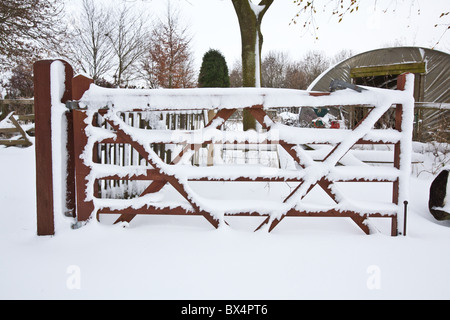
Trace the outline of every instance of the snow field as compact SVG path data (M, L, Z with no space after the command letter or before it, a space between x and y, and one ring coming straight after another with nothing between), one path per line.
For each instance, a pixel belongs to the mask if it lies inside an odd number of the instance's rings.
M54 237L37 237L36 229L34 147L24 149L0 148L0 216L2 220L0 227L0 298L5 299L328 299L450 299L448 268L450 264L448 249L450 224L434 220L427 208L428 190L432 180L431 175L424 179L410 178L411 201L409 209L407 236L391 237L383 232L367 236L350 220L331 218L286 218L270 234L252 231L261 221L259 217L226 217L231 225L215 231L203 217L137 216L128 227L93 221L78 230L70 229L71 220L66 218L59 219ZM381 183L368 183L383 198Z
M202 217L138 216L129 224L110 225L106 219L98 222L93 219L80 229L72 230L73 219L64 217L62 203L57 199L55 203L55 237L36 237L36 224L34 147L23 149L1 148L0 153L0 202L2 223L0 227L0 297L6 299L300 299L330 298L347 299L448 298L450 279L446 273L450 263L447 251L450 224L435 222L427 210L429 180L410 179L411 139L406 135L396 136L386 133L387 139L400 139L403 147L402 172L383 172L390 177L399 174L401 179L400 201L410 199L407 237L391 237L384 232L385 223L376 221L374 234L367 236L351 221L345 218L287 218L270 234L264 231L251 232L264 218L225 217L231 226L222 225L217 231ZM407 94L395 91L382 95L377 88L360 95L350 92L337 92L331 97L312 98L304 92L286 90L246 89L224 91L216 90L180 90L177 97L167 91L106 90L93 86L83 98L92 110L113 104L116 111L123 111L132 106L164 108L176 105L182 109L235 108L258 104L275 106L298 105L299 100L308 105L367 104L382 106L368 117L369 121L353 132L322 165L315 165L312 157L303 157L309 176L308 183L313 183L324 173L329 174L351 145L368 134L376 118L394 103L412 104ZM246 199L253 193L264 196L263 191L272 185L258 184L243 189L218 183L217 188L223 188L222 194L239 194ZM385 202L392 188L380 183L367 183L371 198ZM64 156L59 149L54 149L55 186L64 186L61 175L57 173L64 163ZM52 82L53 107L58 108L61 90L57 81ZM339 196L363 192L358 185L346 184ZM183 181L188 187L208 194L211 190L205 184ZM271 198L254 201L259 209L273 211ZM63 79L62 63L52 63L52 76ZM103 133L91 127L88 149ZM296 137L286 128L278 127L278 134L288 140ZM311 201L321 203L323 195L317 190L307 195ZM133 131L143 145L147 145L146 136L121 125L121 129ZM209 207L208 201L197 194L196 199L200 207ZM63 127L55 115L51 125L60 132ZM163 162L157 162L159 169L170 170ZM85 152L82 156L86 161L93 158ZM234 204L239 211L243 204L238 201ZM55 188L55 197L64 192ZM277 126L267 119L266 126ZM92 182L96 174L107 174L96 172L90 178ZM358 173L340 172L347 176ZM270 192L271 197L277 197L277 192ZM211 131L212 139L218 133ZM230 203L221 197L219 201Z

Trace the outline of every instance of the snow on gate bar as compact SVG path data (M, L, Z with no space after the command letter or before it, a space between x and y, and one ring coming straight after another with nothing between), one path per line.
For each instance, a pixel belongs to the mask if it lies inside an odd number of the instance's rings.
M35 63L35 82L38 86L35 99L36 127L37 198L38 235L50 235L55 233L55 221L64 214L73 217L76 226L81 226L92 218L107 214L118 215L116 222L130 222L137 214L158 215L201 215L216 228L225 224L227 216L262 216L266 218L257 229L272 231L285 217L348 217L366 233L370 233L368 218L391 218L391 235L403 234L403 202L407 201L411 161L413 114L414 103L413 92L414 76L410 74L399 75L397 90L366 87L360 92L348 89L330 93L283 89L253 88L153 89L109 89L96 86L91 79L79 76L72 79L72 67L62 60L46 61ZM317 129L292 127L273 121L268 111L291 107L310 107L351 106L355 105L371 106L368 113L354 129ZM219 182L224 184L239 182L239 191L261 182L281 186L280 182L292 183L290 190L274 187L277 199L269 199L264 195L258 201L244 198L227 201L203 194L198 185L207 186ZM267 166L258 158L254 164L227 164L221 156L221 149L224 145L265 147L276 152L285 165ZM392 200L369 202L353 198L341 190L344 182L383 182L392 184ZM357 159L351 149L358 144L394 144L394 167L372 167ZM257 131L224 130L223 126L238 109L247 109L262 127ZM375 124L393 104L396 109L396 129L374 129ZM314 204L306 200L313 189L320 189L327 199ZM190 119L182 129L176 126L169 129L168 117ZM195 120L214 109L215 116L202 124ZM208 161L200 165L192 160L196 153L208 157ZM168 159L159 150L172 151Z

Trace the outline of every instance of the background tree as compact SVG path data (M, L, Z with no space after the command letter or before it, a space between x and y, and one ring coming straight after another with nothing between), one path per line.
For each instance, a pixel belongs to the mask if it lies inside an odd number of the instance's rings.
M195 86L195 74L193 68L193 59L190 47L191 37L189 36L187 27L181 25L178 13L172 10L169 3L165 20L160 20L153 29L151 34L150 43L147 53L141 61L142 70L148 83L151 87L172 88L186 88Z
M230 87L230 79L227 65L225 57L217 50L211 49L204 54L200 71L198 83L198 87L207 87L211 88L216 87ZM207 152L208 152L207 161L207 165L213 165L213 159L214 145L208 145ZM208 110L208 122L214 118L215 114L214 110Z
M3 85L6 91L6 99L28 98L32 98L34 94L33 71L33 63L20 63L15 66L11 71L11 75L7 81Z
M202 60L202 64L200 70L198 83L198 87L230 87L230 80L228 68L225 58L220 51L211 49L205 53Z
M148 44L149 33L148 18L144 13L138 11L134 3L123 2L118 6L113 6L109 3L92 0L82 0L81 12L70 23L73 27L70 31L71 35L66 40L65 44L57 47L58 53L72 61L76 71L85 73L94 79L94 83L114 87L126 87L129 81L136 79L139 74L136 70L139 60L144 53Z
M87 74L94 79L95 82L104 77L111 69L113 65L113 49L108 35L112 33L113 26L112 21L112 13L110 9L99 4L92 0L83 0L81 14L73 21L74 29L70 31L72 34L67 40L64 46L59 46L59 53L75 63L74 67L80 71Z
M288 86L286 82L287 78L287 71L291 64L290 60L287 54L283 52L279 51L271 51L263 58L261 65L261 81L262 87L279 88L287 88Z
M139 13L133 10L133 7L125 4L113 11L112 18L114 22L110 32L105 35L110 40L109 44L113 50L114 60L115 60L114 83L115 86L127 86L129 80L133 80L136 75L134 68L141 57L145 53L148 41L149 33L147 23L148 19L143 13Z
M354 0L330 0L326 1L320 0L294 0L294 3L298 5L299 10L292 20L294 24L300 23L306 29L313 33L318 39L317 32L320 27L316 23L315 18L319 13L330 14L337 18L339 24L347 15L358 12L361 6L366 6L370 3L368 1ZM450 24L448 20L450 17L450 12L446 11L442 7L442 11L438 17L433 21L434 27L443 29L443 32L440 38L434 46L438 45L445 34L450 28ZM381 5L376 0L369 4L376 8L381 6L384 13L389 11L396 12L396 6L397 0L388 1L385 6ZM407 13L409 14L414 11L413 7L418 2L418 0L410 0L411 10ZM415 11L420 16L420 4Z
M317 77L329 67L330 61L323 52L317 51L308 51L303 58L302 61L301 67L305 75L305 80L308 85L312 83Z
M64 32L63 24L61 23L63 15L63 2L55 0L2 0L0 3L0 66L3 70L14 67L15 63L23 57L34 57L38 48L47 47L50 42L58 42L61 36Z
M335 54L330 60L330 66L332 65L336 65L336 64L341 62L353 56L354 54L352 50L346 49L342 49L342 50Z
M300 89L304 90L324 71L329 67L331 61L342 58L340 57L346 53L341 53L337 56L332 58L327 57L323 52L313 51L309 51L299 60L292 61L287 53L279 51L270 51L263 59L261 67L262 81L263 87Z
M327 56L324 52L311 50L306 53L299 59L292 59L287 52L279 51L271 51L263 56L261 67L261 79L263 87L286 88L306 90L313 81L331 65L334 65L354 55L350 50L343 50L337 53L333 56ZM242 87L242 69L240 61L236 60L230 73L230 81L231 87Z
M243 86L242 75L242 64L240 60L236 60L234 63L232 68L230 72L230 86L233 87L241 87Z
M288 65L286 72L286 78L285 82L286 84L286 88L305 90L308 86L309 85L308 81L308 77L303 69L303 65L302 61L295 61Z
M263 0L257 5L250 0L232 0L233 5L238 18L240 28L242 49L242 64L243 86L246 87L261 87L261 51L263 43L263 37L261 31L261 23L265 14L274 1L272 0ZM255 119L249 114L247 110L244 110L243 116L244 126L244 130L255 129L256 125Z
M3 88L3 94L5 95L4 99L11 99L32 98L34 94L33 67L33 62L32 58L28 59L27 57L21 57L20 59L16 59L15 66L10 69L6 78L0 81L0 88ZM0 120L4 119L11 111L15 111L18 114L33 114L31 105L25 105L18 103L12 103L7 105L3 105L0 109Z

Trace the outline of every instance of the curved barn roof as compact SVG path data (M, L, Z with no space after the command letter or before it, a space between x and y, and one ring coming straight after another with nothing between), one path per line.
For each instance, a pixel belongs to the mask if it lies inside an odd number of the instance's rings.
M328 91L332 80L339 79L347 82L351 82L353 77L364 76L371 72L375 72L375 75L383 75L382 73L393 75L402 73L406 70L422 76L420 98L416 97L416 101L427 102L431 102L450 103L450 55L446 53L430 49L419 47L395 47L373 50L356 55L341 62L330 68L319 76L310 86L307 90L314 91Z

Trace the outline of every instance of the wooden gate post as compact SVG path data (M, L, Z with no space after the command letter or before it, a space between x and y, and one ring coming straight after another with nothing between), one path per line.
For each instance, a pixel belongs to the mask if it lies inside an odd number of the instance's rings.
M53 181L52 131L52 92L51 65L56 61L62 61L65 73L64 92L61 100L62 104L71 99L71 83L73 75L73 69L68 63L62 60L42 60L34 63L34 91L35 125L35 142L36 164L36 190L37 212L37 235L52 235L55 233L54 226L54 204Z
M75 182L74 186L77 195L76 200L76 216L78 222L87 221L90 217L94 209L93 202L86 200L86 178L89 174L90 168L85 165L83 159L80 159L80 156L83 152L88 142L88 138L85 131L87 124L85 121L87 117L86 111L76 109L71 110L72 124L72 151L70 157L74 167L75 176L73 181ZM90 85L94 83L94 80L78 74L78 76L74 77L72 83L72 97L74 101L80 100L85 92L89 89Z
M82 75L76 75L72 80L72 104L67 105L68 109L66 112L67 130L67 143L66 147L67 153L67 161L66 166L67 170L66 189L66 216L75 218L77 215L76 182L76 157L74 127L74 109L78 108L78 102L84 93L94 81L93 80Z

